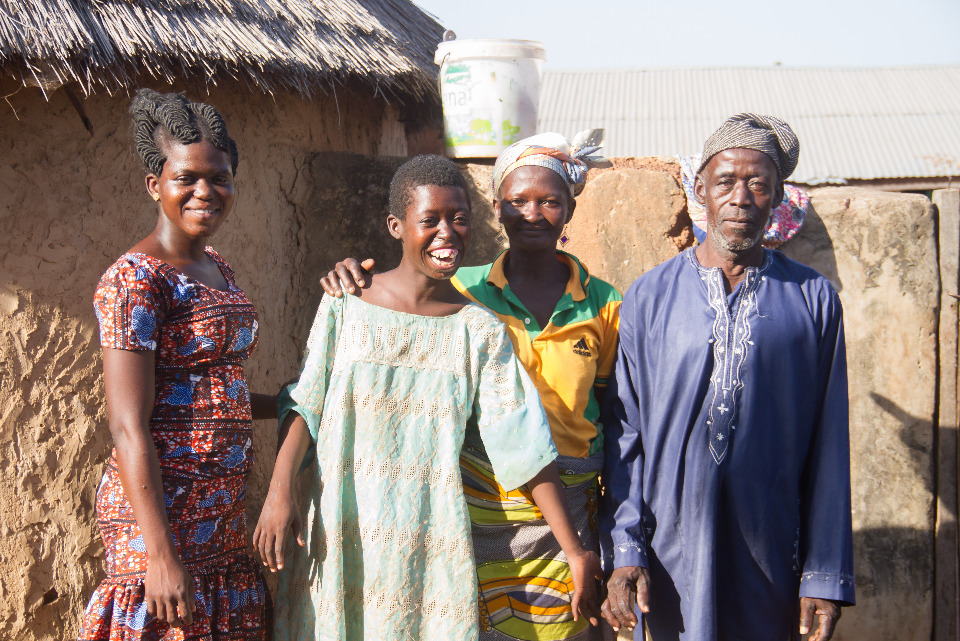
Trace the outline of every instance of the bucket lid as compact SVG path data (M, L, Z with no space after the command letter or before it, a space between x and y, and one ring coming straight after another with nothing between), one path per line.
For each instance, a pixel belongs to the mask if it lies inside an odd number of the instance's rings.
M464 39L446 41L439 43L435 56L435 64L442 64L444 60L455 61L471 58L528 58L546 60L546 52L541 42L528 40L498 39Z

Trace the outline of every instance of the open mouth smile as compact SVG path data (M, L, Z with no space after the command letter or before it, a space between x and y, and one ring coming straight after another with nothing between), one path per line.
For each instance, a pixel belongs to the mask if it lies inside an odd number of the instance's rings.
M442 270L449 269L456 266L461 252L455 248L439 248L427 251L428 255L437 266Z

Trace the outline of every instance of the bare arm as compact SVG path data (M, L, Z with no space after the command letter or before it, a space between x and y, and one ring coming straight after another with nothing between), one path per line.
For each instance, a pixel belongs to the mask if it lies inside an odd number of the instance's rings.
M283 568L286 538L288 533L292 533L301 547L305 545L302 535L302 525L294 488L295 479L311 441L310 434L306 422L298 413L291 411L286 416L280 430L277 458L266 499L252 541L264 564L273 572Z
M175 627L191 624L194 610L194 580L182 563L174 543L166 510L158 457L149 427L155 399L155 351L133 351L103 348L103 365L110 430L115 444L120 480L142 534L148 560L145 582L145 596L148 612L155 617Z
M600 615L598 603L597 580L602 578L599 557L595 552L586 550L582 546L563 497L556 463L552 462L527 483L536 504L560 545L566 557L574 579L575 591L572 601L573 616L576 621L581 614L588 617L592 625L597 626Z
M360 295L358 290L369 287L375 262L372 258L359 262L353 258L346 258L335 265L334 269L321 279L320 283L327 294L338 298L342 296L343 292L340 286L341 282L348 293Z

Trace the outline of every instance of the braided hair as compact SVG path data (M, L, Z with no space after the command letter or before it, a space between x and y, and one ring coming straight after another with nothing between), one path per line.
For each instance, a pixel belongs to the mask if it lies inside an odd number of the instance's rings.
M176 93L162 94L151 89L144 88L137 91L131 103L129 111L132 121L133 134L136 150L147 171L157 176L161 174L166 158L165 147L175 141L185 145L205 140L229 155L232 171L235 175L239 162L238 152L234 140L228 135L225 122L219 112L210 105L191 101L182 94Z

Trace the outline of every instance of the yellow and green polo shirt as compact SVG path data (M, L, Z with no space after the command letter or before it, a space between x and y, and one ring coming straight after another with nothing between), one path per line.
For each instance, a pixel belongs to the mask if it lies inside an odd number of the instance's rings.
M488 308L506 325L517 355L537 387L549 420L554 441L561 455L583 457L590 455L602 447L602 431L599 427L599 407L593 392L593 387L605 387L612 370L617 347L621 295L612 285L590 276L586 268L572 255L558 250L557 259L569 265L570 275L565 291L546 326L542 328L511 290L503 272L507 249L491 264L459 269L452 282L462 294Z

